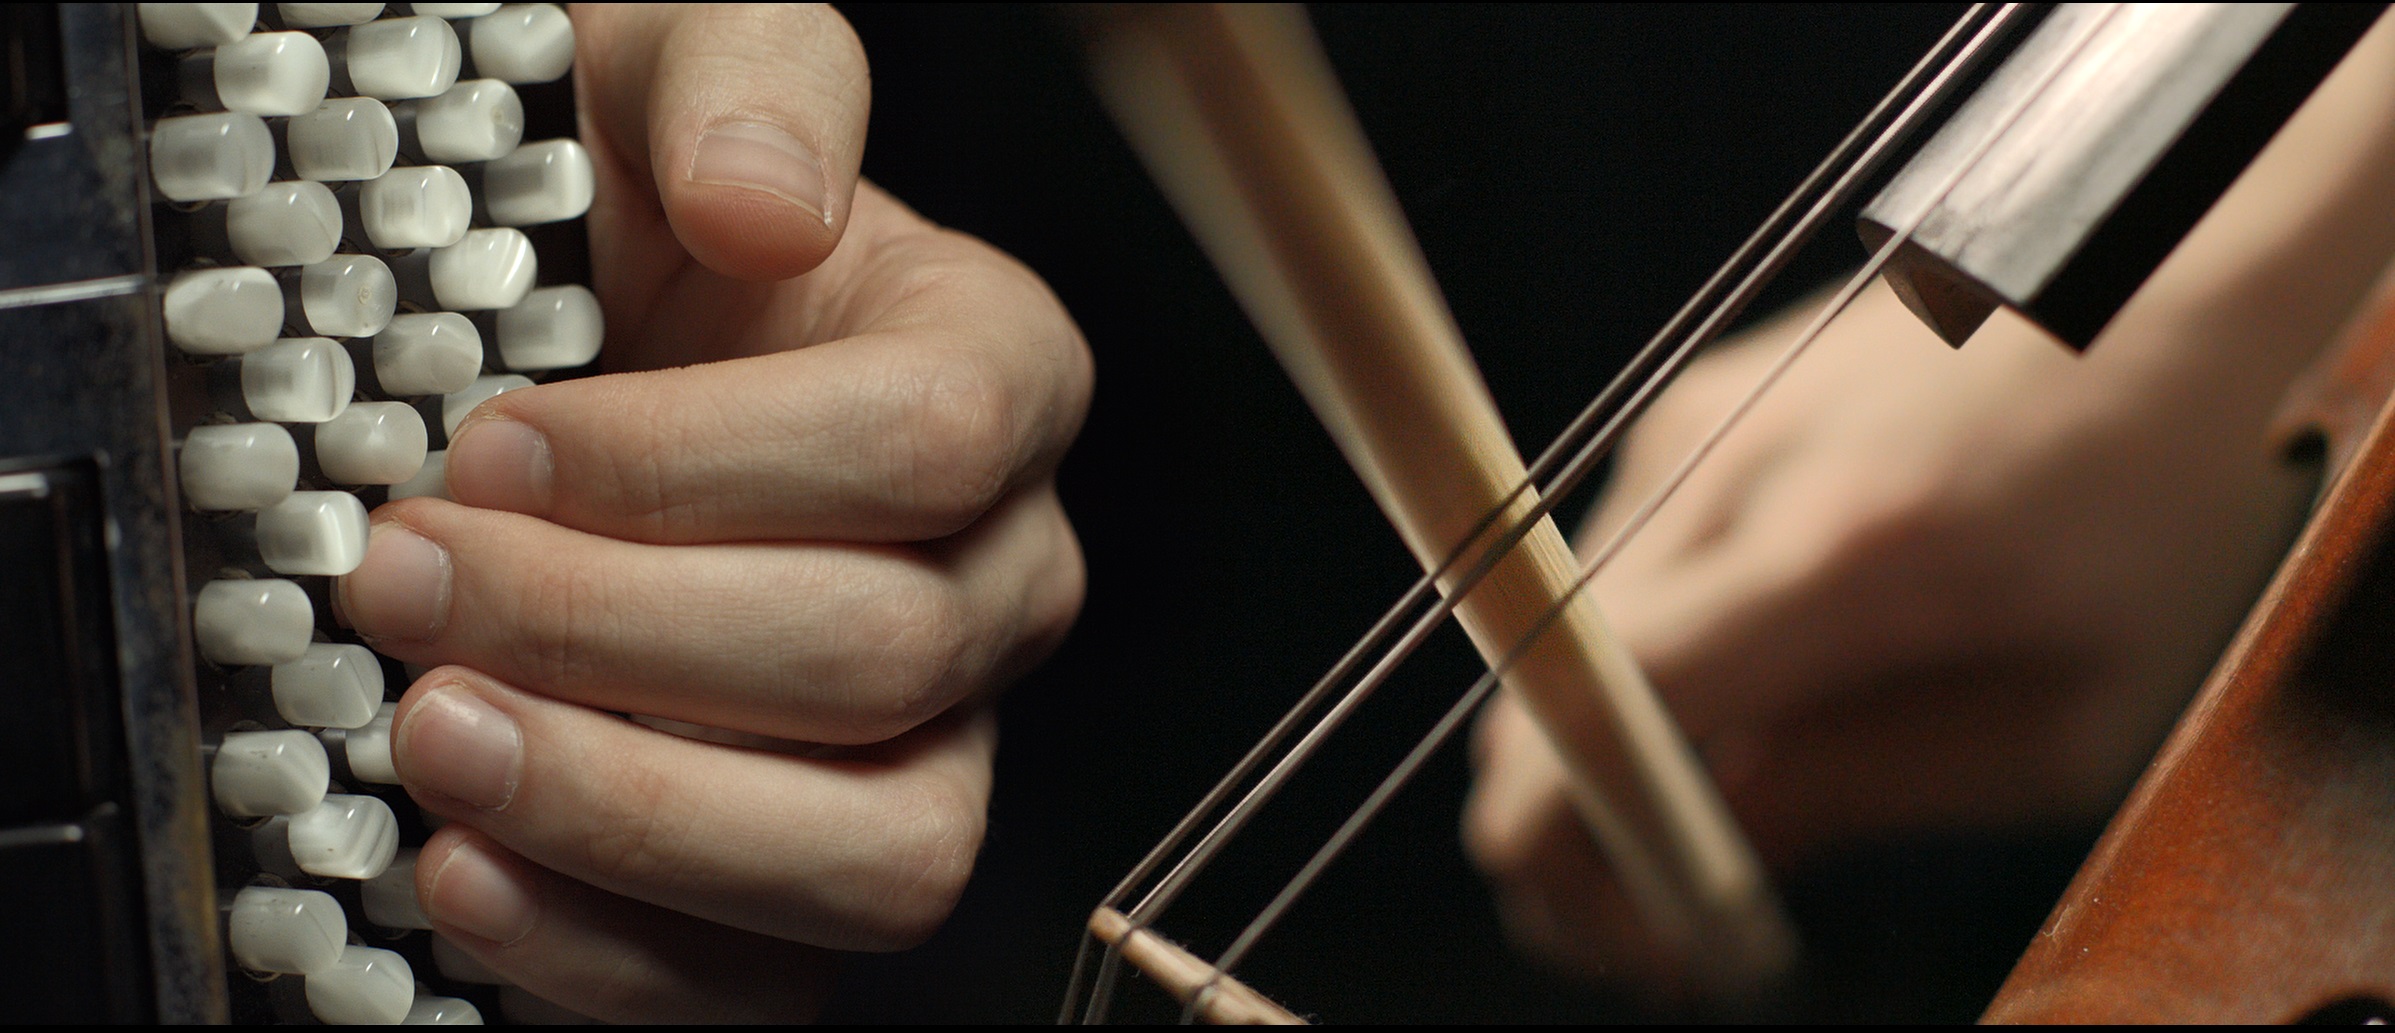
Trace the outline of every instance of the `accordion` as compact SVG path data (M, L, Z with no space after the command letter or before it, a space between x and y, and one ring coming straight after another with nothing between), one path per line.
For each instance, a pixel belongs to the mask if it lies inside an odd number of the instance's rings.
M363 557L368 510L390 498L441 492L446 431L484 398L593 361L602 331L580 221L593 192L590 158L573 139L572 26L549 4L18 4L5 8L0 134L0 377L11 393L0 413L0 639L12 643L0 780L0 921L18 955L4 977L25 1021L478 1022L477 992L449 976L415 903L410 850L426 833L392 771L388 723L409 672L371 652L332 617L329 585Z

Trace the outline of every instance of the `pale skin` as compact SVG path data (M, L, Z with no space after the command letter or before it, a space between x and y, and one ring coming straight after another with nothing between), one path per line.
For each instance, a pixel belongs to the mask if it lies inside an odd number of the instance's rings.
M2395 38L2382 25L2083 358L2071 355L2021 319L2001 312L1961 351L1948 350L1883 289L1866 294L1596 583L1600 599L1703 755L1766 858L1784 870L1831 848L1918 830L2027 829L2098 818L2133 778L2215 657L2299 525L2315 481L2267 443L2265 430L2289 385L2368 295L2395 243ZM1464 836L1517 942L1551 965L1594 977L1653 984L1633 927L1595 849L1565 803L1556 755L1518 706L1500 701L1480 723ZM1626 446L1614 485L1580 537L1584 551L1608 535L1799 329L1792 314L1712 351L1663 397Z
M871 90L864 56L844 20L826 7L576 7L583 132L600 174L590 225L597 290L607 307L610 375L512 392L480 407L452 439L447 500L411 499L378 509L366 563L339 585L339 610L379 651L431 669L402 697L394 736L397 767L412 797L448 822L424 847L417 892L440 935L535 997L610 1021L804 1019L821 1004L834 951L901 949L929 935L956 902L979 847L990 789L994 693L1058 642L1083 596L1082 560L1052 477L1086 410L1093 374L1082 336L1038 277L977 240L935 227L858 176Z

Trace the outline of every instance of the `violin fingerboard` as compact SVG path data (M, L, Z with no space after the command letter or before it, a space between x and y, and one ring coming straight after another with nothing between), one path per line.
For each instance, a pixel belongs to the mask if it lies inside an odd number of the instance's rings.
M5 977L31 1020L310 1022L471 1021L495 999L461 954L435 948L413 894L413 849L429 832L392 770L389 736L393 704L414 673L372 652L334 618L332 584L364 557L368 512L391 498L440 493L447 434L482 399L593 363L602 333L581 218L593 194L590 158L575 140L571 25L556 4L10 5L0 184L0 524L21 674L9 676L17 738L0 744L0 870L21 876L0 890L0 930L55 949Z

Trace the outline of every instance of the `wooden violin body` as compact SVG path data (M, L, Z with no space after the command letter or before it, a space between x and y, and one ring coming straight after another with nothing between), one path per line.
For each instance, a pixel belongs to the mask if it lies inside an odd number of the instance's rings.
M1369 619L1367 608L1323 609L1367 579L1384 598L1409 574L1344 473L1284 473L1290 451L1327 463L1329 447L1307 431L1286 387L1251 388L1269 374L1261 349L1239 334L1223 302L1157 338L1158 306L1179 317L1184 293L1208 290L1194 256L1182 258L1170 278L1110 296L1122 270L1076 277L1062 251L1104 244L1030 219L980 220L937 197L959 166L940 157L903 168L885 142L885 167L872 171L937 217L998 240L1050 276L1091 335L1108 383L1081 451L1067 464L1066 493L1092 556L1093 606L1058 668L1038 677L1010 702L1025 719L1008 732L1013 766L999 782L999 828L1013 830L992 843L999 865L1058 864L1057 919L1020 938L1049 949L1076 934L1087 891L1118 875L1131 855L1128 840L1160 830L1163 819L1122 822L1120 814L1169 810L1194 796L1237 750L1196 745L1203 737L1253 732L1269 704L1242 694L1285 699L1295 688L1267 678L1306 677ZM1560 105L1546 115L1567 135L1632 138L1603 149L1626 152L1617 166L1598 166L1581 181L1551 178L1561 162L1502 165L1504 151L1480 137L1471 149L1424 143L1383 153L1409 212L1424 227L1425 245L1523 442L1541 440L1562 418L1533 398L1554 379L1594 383L1595 373L1575 369L1561 375L1522 356L1588 347L1596 338L1641 332L1667 314L1669 301L1620 306L1612 280L1690 282L1734 240L1728 231L1689 241L1674 219L1659 227L1615 217L1619 233L1672 240L1648 253L1681 264L1658 271L1585 267L1609 239L1600 227L1538 212L1564 210L1637 174L1672 176L1670 159L1631 154L1659 137L1696 131L1680 123L1663 130L1611 112L1573 123L1580 107ZM1312 913L1338 933L1294 929L1286 950L1256 963L1259 987L1326 1017L1428 1019L1516 1008L1511 1014L1556 1017L1592 1004L1520 973L1527 966L1496 951L1485 899L1455 856L1452 814L1462 774L1460 762L1443 772L1443 783L1353 863L1364 877L1329 893ZM1358 101L1376 141L1386 123L1518 119L1502 99L1430 106L1445 88L1390 86L1422 80L1419 45L1340 43L1368 37L1372 17L1360 12L1331 12L1332 55L1344 76L1376 77L1381 90ZM1129 210L1116 173L1052 167L1033 177L1003 166L985 192L1011 201L1029 184L1060 193L1103 186L1105 211ZM1253 624L1268 628L1204 649L1170 641L1186 659L1156 670L1153 626L1228 625L1269 606ZM884 64L877 73L877 115L920 116L934 105L906 92L935 93ZM1565 77L1572 66L1550 46L1473 95L1494 96L1521 79ZM1297 531L1288 498L1332 496L1318 524L1368 528L1360 545L1329 530ZM1462 49L1531 32L1499 33L1459 13L1443 33L1415 33ZM1095 721L1126 731L1120 743L1091 744L1041 730ZM1270 576L1230 576L1238 547L1252 544L1274 556ZM1507 222L1465 223L1474 209L1515 202L1531 214ZM1195 939L1220 934L1224 923L1194 920L1174 930ZM1192 466L1221 479L1204 491L1189 488L1181 473ZM1126 568L1159 574L1158 589L1131 588ZM1069 852L1107 826L1123 830L1087 852ZM1553 331L1553 311L1587 329L1578 337ZM1195 716L1146 716L1183 701L1196 703ZM1054 1004L1044 985L1035 1009L1007 1013L1037 1018ZM1782 188L1793 176L1784 168L1752 174ZM961 143L988 145L996 133L968 131ZM1132 414L1122 398L1164 398ZM1150 210L1129 217L1147 230L1162 220ZM1635 56L1615 55L1608 66L1636 70ZM1227 497L1241 507L1228 517L1213 508ZM1815 1015L1885 1014L1830 1007ZM1204 451L1171 443L1171 437L1204 441ZM1258 430L1268 408L1280 429ZM1890 953L1924 954L1909 940ZM1497 181L1529 188L1497 195ZM996 210L996 196L965 199ZM1690 146L1676 160L1698 162Z
M2384 309L2353 327L2347 340L2296 397L2296 417L2325 440L2332 473L2315 514L2231 647L1986 1014L1990 1021L2145 1022L2260 1022L2385 1020L2395 999L2395 704L2395 406L2395 309Z
M1453 446L1506 452L1503 433L1404 229L1314 42L1297 15L1202 6L1106 16L1092 27L1095 77L1130 138L1365 481L1474 632L1473 609L1497 599L1543 611L1554 592L1488 596L1439 562L1443 554L1469 555L1483 539L1466 525L1521 474L1519 464L1482 492L1470 472L1436 460ZM2071 343L2087 345L2376 18L2379 8L2158 9L2132 4L2065 5L2042 23L1866 210L1864 236L1876 254L1753 386L1761 394L1883 268L1908 306L1958 345L1996 305L2017 309ZM1667 886L1708 884L1705 870L1656 863L1727 817L1717 809L1689 826L1624 820L1620 801L1649 799L1644 784L1704 786L1701 774L1657 774L1688 763L1686 746L1643 747L1627 715L1661 709L1633 667L1621 681L1603 665L1563 664L1554 692L1506 681L1559 758L1575 806L1677 973L1700 968L1720 952L1685 949L1703 895ZM2270 314L2299 340L2319 341L2358 295L2365 277L2346 269L2289 295L2241 291L2243 319ZM1127 898L1184 833L1178 832L1100 905L1099 917L1147 927L1178 897L1180 872L1211 857L1205 844L1146 897ZM2276 257L2384 259L2368 232L2286 236ZM2175 334L2123 319L2140 340L2252 353L2258 334L2187 326ZM2211 244L2189 248L2149 293L2183 293ZM1495 672L1530 648L1474 635ZM1462 519L1420 541L1423 513L1461 504ZM1749 395L1690 454L1694 465L1754 403ZM1174 989L1201 1016L1221 974ZM1737 979L1693 978L1701 996L1756 981L1748 964ZM1233 966L1272 917L1258 919L1218 965ZM1831 211L1849 198L1810 199L1801 191L1786 210ZM1607 700L1616 717L1576 717L1579 700ZM2204 240L2229 240L2239 217L2223 216ZM2018 19L1955 30L1992 39ZM1706 289L1750 275L1739 257ZM1426 382L1371 370L1445 370ZM2272 279L2269 269L2229 261L2256 284ZM1204 842L1237 830L1245 801ZM1271 793L1295 754L1246 799ZM1596 629L1590 655L1620 655ZM1112 978L1100 974L1093 1002L1109 1000ZM1701 303L1734 311L1752 295ZM1926 105L1900 90L1890 107ZM1659 482L1668 495L1693 466ZM2087 279L2108 284L2093 294L2073 293ZM1654 347L1681 347L1669 329ZM1499 757L1538 747L1517 741ZM2308 134L2289 154L2320 144ZM1252 776L1235 772L1220 793Z

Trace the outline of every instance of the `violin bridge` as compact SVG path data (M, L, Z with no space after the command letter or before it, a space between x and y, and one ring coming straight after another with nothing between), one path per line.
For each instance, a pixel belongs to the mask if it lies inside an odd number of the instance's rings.
M1240 981L1144 927L1135 927L1125 915L1115 909L1102 907L1093 911L1087 927L1099 941L1119 950L1122 958L1163 986L1184 1005L1192 1005L1196 1017L1210 1024L1309 1025L1306 1021Z

